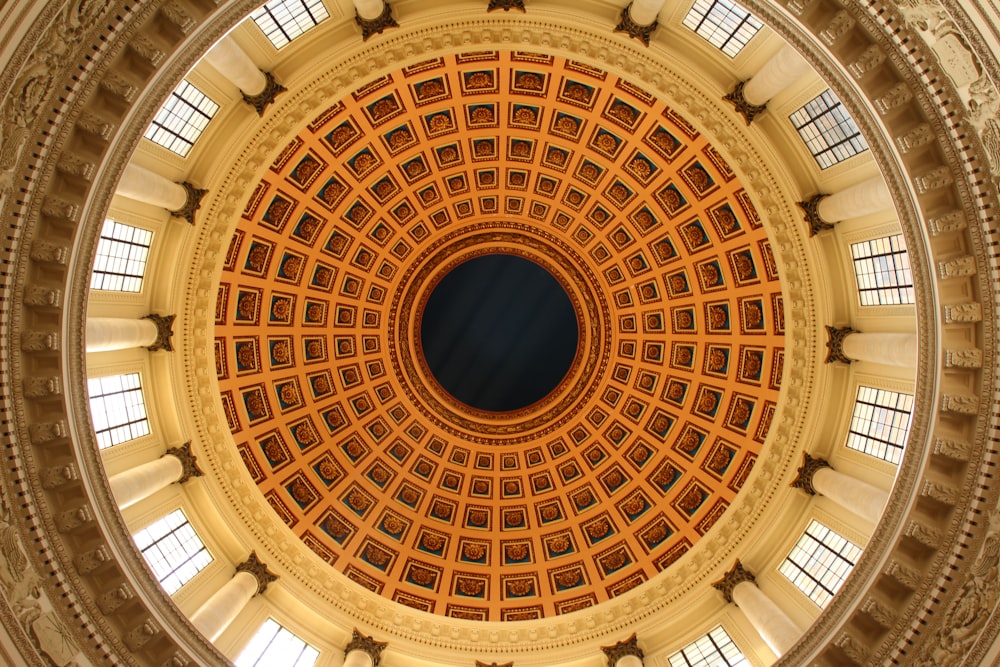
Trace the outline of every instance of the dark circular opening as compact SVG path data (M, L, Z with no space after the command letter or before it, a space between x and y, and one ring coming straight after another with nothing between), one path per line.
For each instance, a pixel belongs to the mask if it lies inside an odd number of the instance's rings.
M541 400L557 387L569 371L576 353L579 332L574 308L562 285L545 269L532 261L514 255L494 254L474 258L457 265L437 283L425 305L420 326L421 345L426 364L441 387L457 400L476 409L500 412L521 409Z

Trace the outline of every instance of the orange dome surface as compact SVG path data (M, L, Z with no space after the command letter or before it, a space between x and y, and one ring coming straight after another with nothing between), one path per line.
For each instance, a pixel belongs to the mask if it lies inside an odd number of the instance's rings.
M475 52L429 60L375 80L321 113L263 170L224 260L216 312L216 364L225 412L245 465L274 510L316 554L362 586L414 608L471 620L537 619L590 606L634 588L674 562L711 528L739 491L762 447L779 396L784 328L781 288L769 242L749 196L723 158L682 116L640 88L594 67L532 52ZM453 399L434 381L420 355L419 314L431 288L455 263L497 251L526 257L546 268L562 284L577 311L580 345L567 378L542 402L507 414L475 410Z

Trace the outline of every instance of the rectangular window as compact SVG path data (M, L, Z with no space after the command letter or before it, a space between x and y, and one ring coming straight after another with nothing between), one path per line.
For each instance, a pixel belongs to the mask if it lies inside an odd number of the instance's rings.
M913 395L862 386L858 390L846 445L850 448L895 464L900 462L910 426L913 401Z
M838 98L828 89L789 116L790 120L821 168L825 169L863 151L868 150L868 146L855 123Z
M669 667L750 667L750 662L747 660L722 626L718 626L707 634L668 657Z
M821 608L825 608L844 581L862 553L861 548L817 521L813 520L778 570Z
M153 232L106 219L98 243L90 285L90 289L127 292L141 292L144 274Z
M135 534L133 538L148 564L167 593L172 595L212 561L212 557L186 518L182 510L178 509Z
M911 304L915 302L910 262L902 235L894 235L857 243L851 244L851 254L858 286L860 302L862 306Z
M318 650L309 645L273 620L268 618L234 662L237 667L312 667L319 656Z
M187 81L183 80L159 110L143 136L148 139L185 158L220 106Z
M321 0L272 0L251 13L251 17L277 50L309 30L330 15Z
M736 56L764 24L742 7L728 0L696 0L683 21L684 25L732 58Z
M127 374L88 379L89 400L92 419L99 448L103 449L135 439L150 433L139 373Z

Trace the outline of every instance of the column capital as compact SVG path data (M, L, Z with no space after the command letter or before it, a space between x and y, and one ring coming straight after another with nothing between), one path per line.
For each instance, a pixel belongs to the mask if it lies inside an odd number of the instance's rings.
M264 75L266 82L264 89L259 93L255 95L250 95L241 91L244 102L255 108L258 116L262 116L267 106L271 104L279 93L286 91L286 88L276 81L272 73L263 70L260 72Z
M713 583L712 586L721 592L728 603L733 603L733 591L738 584L744 582L755 583L755 576L748 570L744 568L739 560L736 560L732 568L725 574L723 578Z
M524 0L490 0L487 12L491 12L497 9L503 9L505 12L511 9L517 9L522 12L526 12L524 4Z
M835 327L827 325L826 328L828 335L827 345L828 353L824 363L832 363L836 361L842 362L848 364L852 363L852 359L846 356L843 350L843 343L847 336L853 333L861 333L850 327Z
M724 100L733 104L736 111L740 113L744 118L748 127L756 117L767 109L766 104L756 105L749 103L744 96L743 90L748 81L740 81L735 85L734 89L723 97Z
M802 466L798 468L797 476L791 484L792 487L801 489L806 493L810 495L817 495L817 492L813 485L813 477L818 470L822 468L832 468L829 462L824 459L817 457L814 458L807 453L803 453L804 461Z
M821 201L830 195L823 194L816 194L808 200L797 202L798 206L803 209L804 220L809 227L809 237L814 236L821 231L834 228L834 225L822 219L819 213L818 208Z
M608 667L615 667L616 663L622 658L626 656L634 656L642 660L644 659L644 652L638 647L636 634L634 632L630 637L611 646L602 646L601 649L604 653L607 659Z
M377 34L381 34L386 28L398 27L398 23L393 18L391 12L391 5L387 2L383 2L383 12L377 17L373 19L363 19L356 10L355 20L362 30L362 38L365 42L371 37Z
M387 646L389 642L378 642L372 637L362 634L355 628L352 632L352 638L344 648L345 656L352 651L357 650L367 654L372 660L374 667L378 667L381 657L382 652Z
M621 32L625 33L631 38L639 39L645 46L649 46L651 36L658 26L658 21L654 20L650 25L642 25L635 22L632 18L630 11L632 4L631 2L622 10L619 23L614 29L615 32Z
M176 481L181 485L193 477L199 477L203 475L203 471L198 467L196 457L191 451L191 440L178 447L172 447L167 449L165 454L173 456L181 462L183 471L181 477Z
M257 594L263 594L266 590L268 584L276 581L278 577L269 571L264 563L259 560L255 552L251 552L247 560L241 563L236 566L236 572L246 572L254 576L258 582Z
M171 314L165 316L152 313L141 318L149 320L156 326L157 332L156 339L152 345L147 346L146 350L153 351L173 351L171 339L173 333L172 326L176 316Z
M176 210L170 211L172 215L183 218L192 225L195 224L194 214L200 207L203 196L207 193L207 189L201 189L197 188L187 181L178 184L185 189L186 196L186 200L182 207Z

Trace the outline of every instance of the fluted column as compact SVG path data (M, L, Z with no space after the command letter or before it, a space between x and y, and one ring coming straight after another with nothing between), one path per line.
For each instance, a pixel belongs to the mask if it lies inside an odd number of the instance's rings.
M724 99L732 103L744 117L748 125L753 121L754 117L764 111L769 100L792 84L809 70L809 65L792 46L786 44L764 64L759 71L748 80L739 83Z
M802 630L762 591L756 585L754 575L743 567L738 559L732 569L720 580L712 585L722 593L727 602L736 604L775 654L781 656L793 646L802 635Z
M88 353L144 347L152 351L164 350L172 351L171 337L174 315L165 316L151 314L139 319L123 318L102 318L88 317L86 324L86 349Z
M827 363L838 361L849 364L853 361L862 361L900 367L914 368L917 356L917 337L915 333L863 333L855 331L849 327L840 328L827 326L828 338L827 344L828 350Z
M652 32L658 27L658 16L666 0L634 0L622 10L619 23L614 31L627 33L631 37L639 39L648 46Z
M265 109L272 102L277 94L285 90L269 72L262 72L231 35L227 35L213 46L204 59L223 76L239 88L243 95L244 101L255 108L260 116Z
M193 224L195 211L199 208L201 199L206 191L195 187L189 183L185 182L178 184L148 169L130 163L126 166L116 189L116 194L166 209L173 215L184 218Z
M353 0L356 11L355 21L361 27L363 40L367 40L373 35L382 33L384 29L399 26L392 17L390 4L382 0Z
M814 235L819 231L832 228L835 222L855 218L890 209L893 205L891 196L883 179L879 176L875 176L855 184L833 194L820 194L813 196L810 200L798 203L804 211L805 220L810 225L810 235Z
M256 595L264 593L269 582L275 581L277 577L268 571L265 565L258 560L256 554L252 552L247 560L237 566L235 575L203 604L190 618L193 625L211 641L217 639L239 614L250 600Z
M636 634L634 633L627 639L619 642L611 646L601 648L607 660L608 667L644 667L644 652L638 647Z
M193 477L201 476L202 472L197 465L196 458L191 452L189 442L177 448L169 448L161 458L140 465L113 475L109 479L112 492L120 509L128 507L148 497L175 482L182 483Z
M791 486L801 489L812 496L818 494L828 497L842 507L874 524L878 523L888 498L887 492L846 474L834 470L826 460L812 457L805 452L803 465L798 470L798 475Z
M352 638L345 648L345 660L342 667L378 667L382 653L388 642L377 642L372 637L364 635L354 628Z

